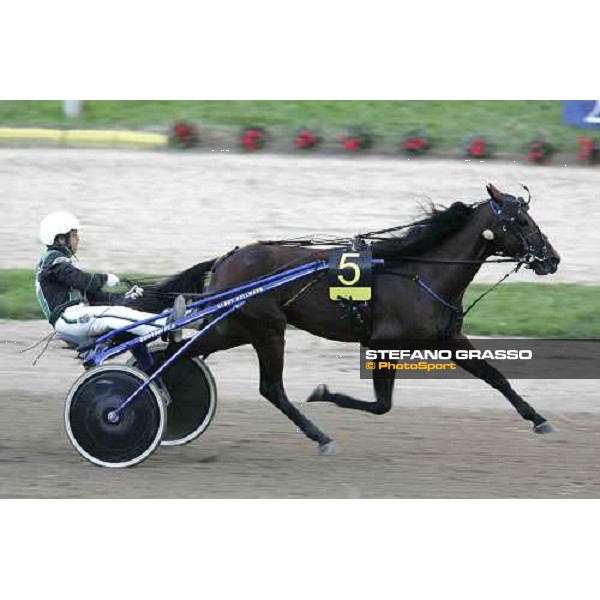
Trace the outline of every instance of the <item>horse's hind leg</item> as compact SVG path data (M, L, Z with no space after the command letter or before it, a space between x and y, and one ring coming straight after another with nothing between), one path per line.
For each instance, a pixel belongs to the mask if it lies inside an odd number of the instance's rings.
M322 432L293 405L287 397L282 380L284 357L284 331L263 335L253 343L260 365L260 394L280 410L309 438L319 444L319 454L332 454L335 448L332 439Z
M373 384L376 398L376 402L371 402L360 400L344 394L330 392L326 385L319 385L313 392L307 401L312 402L324 401L332 403L344 408L349 408L368 412L379 415L384 414L390 411L392 406L392 397L396 370L377 370L373 371Z
M522 418L533 422L535 433L549 433L555 430L542 415L538 414L513 388L503 374L483 359L457 359L455 362L466 371L481 379L500 392L504 395L517 411ZM468 350L472 350L475 348L465 336L461 336L453 340L457 348Z
M210 354L248 344L252 341L248 333L242 330L236 330L227 322L218 324L216 327L207 331L186 350L185 356L202 356L206 358ZM173 352L186 343L186 339L185 341L174 343L172 346Z

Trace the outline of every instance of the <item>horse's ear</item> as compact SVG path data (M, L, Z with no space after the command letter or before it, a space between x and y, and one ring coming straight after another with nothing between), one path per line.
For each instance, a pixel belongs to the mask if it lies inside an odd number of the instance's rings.
M491 198L499 204L502 204L504 198L504 194L497 189L493 184L487 184L486 188Z

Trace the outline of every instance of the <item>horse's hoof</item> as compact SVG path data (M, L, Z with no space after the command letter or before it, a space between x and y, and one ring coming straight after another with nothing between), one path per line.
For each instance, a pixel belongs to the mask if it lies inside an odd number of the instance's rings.
M321 384L316 387L308 398L306 402L312 402L323 401L328 391L326 384Z
M328 456L333 455L337 453L337 449L336 445L334 441L331 441L325 444L319 445L318 450L318 454L322 456Z
M557 431L549 422L545 421L533 427L534 432L538 434L543 434L552 433Z

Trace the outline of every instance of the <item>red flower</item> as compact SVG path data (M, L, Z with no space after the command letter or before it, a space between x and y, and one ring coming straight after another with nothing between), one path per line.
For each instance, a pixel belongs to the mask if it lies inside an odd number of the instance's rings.
M595 162L597 158L600 153L600 149L596 148L596 142L591 138L578 138L581 148L576 154L577 158L585 161L591 164Z
M360 128L352 128L345 134L341 135L338 139L344 149L353 152L363 151L369 149L373 143L373 139L370 133Z
M361 143L360 139L356 138L348 138L344 140L343 144L345 149L352 151L358 151L360 148Z
M187 125L183 123L177 123L174 129L177 136L177 137L182 138L186 137L189 133Z
M417 139L407 139L404 143L404 148L407 149L419 149L423 147L423 144L421 140Z
M264 130L255 128L249 128L242 132L240 139L240 143L246 150L253 151L257 150L265 144L269 136Z
M468 149L468 154L472 156L478 157L485 156L486 152L486 141L482 138L479 137L474 139Z
M527 157L530 162L535 162L540 163L549 162L554 152L553 146L549 143L542 140L537 140L529 143L529 150Z
M467 156L478 158L486 158L492 156L494 149L494 144L484 136L480 135L473 135L466 138L463 148L463 152Z
M256 148L256 143L254 137L249 133L247 133L242 136L241 142L243 146L247 149L251 150L255 150Z
M416 151L423 150L428 148L428 143L426 139L421 137L417 137L413 138L406 138L403 142L402 146L405 150L412 151Z
M182 121L178 121L173 126L170 132L170 143L176 147L185 148L190 148L198 144L199 140L199 133L198 129L195 125Z
M298 148L305 149L311 148L318 144L320 140L315 134L308 130L303 130L298 134L294 140L294 143Z

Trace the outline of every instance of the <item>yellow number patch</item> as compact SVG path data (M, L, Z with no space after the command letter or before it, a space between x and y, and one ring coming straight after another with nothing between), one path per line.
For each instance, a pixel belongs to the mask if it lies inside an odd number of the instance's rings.
M371 252L367 250L360 252L333 252L330 257L330 300L346 299L358 301L366 301L371 299Z

